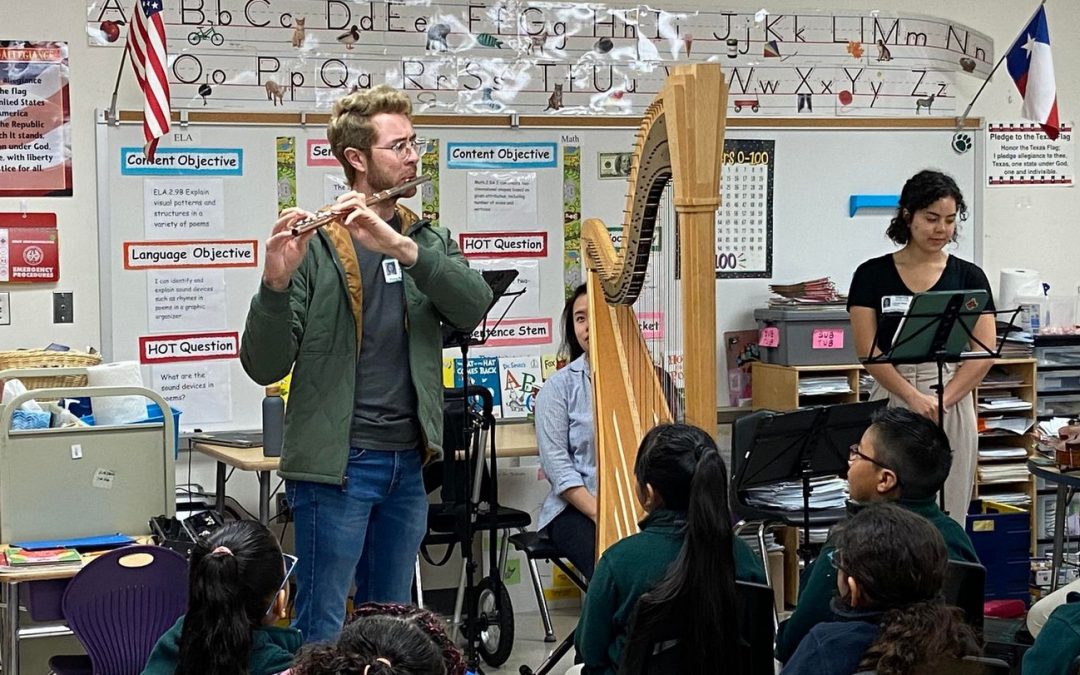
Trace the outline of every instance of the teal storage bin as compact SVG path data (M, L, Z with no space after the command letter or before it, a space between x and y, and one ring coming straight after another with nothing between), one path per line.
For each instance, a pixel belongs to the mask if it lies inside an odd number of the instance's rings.
M155 423L164 423L164 418L160 408L157 404L152 402L147 404L147 415L146 419L138 420L130 424ZM178 458L179 438L179 419L182 411L169 407L173 415L174 433L174 458ZM82 417L81 420L92 426L95 424L93 413Z

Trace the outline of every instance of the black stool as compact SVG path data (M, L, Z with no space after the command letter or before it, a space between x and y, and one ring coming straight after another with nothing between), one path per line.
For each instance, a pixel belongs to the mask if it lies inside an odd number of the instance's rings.
M562 552L558 550L546 535L540 532L522 531L509 537L509 541L526 556L545 631L545 642L554 642L554 637L550 616L536 563L537 559L548 560L565 574L571 582L583 592L587 590L588 583L577 571L570 567L562 557ZM546 659L534 670L523 664L518 671L523 675L547 675L573 646L575 633L571 631Z

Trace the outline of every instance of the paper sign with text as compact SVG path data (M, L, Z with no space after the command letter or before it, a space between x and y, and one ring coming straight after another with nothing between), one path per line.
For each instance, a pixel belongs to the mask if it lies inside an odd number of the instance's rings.
M236 358L239 354L239 333L234 332L205 333L184 335L168 335L144 336L139 338L140 348L140 363L151 364Z
M534 318L527 319L504 320L496 327L488 329L486 342L479 347L495 347L546 344L552 343L552 318ZM474 339L481 339L479 327L473 334Z
M812 349L844 349L844 330L840 329L813 329L812 334Z
M780 346L780 335L779 328L775 326L768 326L760 330L760 333L758 343L760 347L773 348Z
M157 365L151 368L153 389L157 390L171 407L184 411L180 419L183 430L187 431L202 424L233 421L233 397L231 391L231 364L224 361L206 361L206 362Z
M487 232L483 233L463 233L458 236L462 252L466 257L487 258L533 258L546 257L548 253L547 245L548 237L546 232Z
M58 234L55 213L0 213L0 282L20 282L24 283L55 282L59 280Z
M124 242L124 268L129 270L150 269L205 268L258 267L258 240L204 240L202 241L154 241Z
M664 313L659 312L653 313L641 313L637 315L638 324L643 339L649 341L664 340Z
M318 139L307 139L306 165L310 167L315 166L330 166L339 167L340 164L333 153L329 141Z

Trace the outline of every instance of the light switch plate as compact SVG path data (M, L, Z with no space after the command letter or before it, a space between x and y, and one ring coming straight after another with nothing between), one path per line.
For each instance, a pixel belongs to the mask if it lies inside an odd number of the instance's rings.
M10 293L4 292L0 294L0 325L10 325L11 321L10 310Z

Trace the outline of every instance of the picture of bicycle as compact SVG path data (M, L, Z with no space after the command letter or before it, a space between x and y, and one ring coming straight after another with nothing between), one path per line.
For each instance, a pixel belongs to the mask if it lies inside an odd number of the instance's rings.
M195 30L188 34L187 41L194 46L198 45L202 40L207 39L215 46L221 46L224 42L224 38L221 34L217 32L215 26L210 26L205 29L199 30Z

